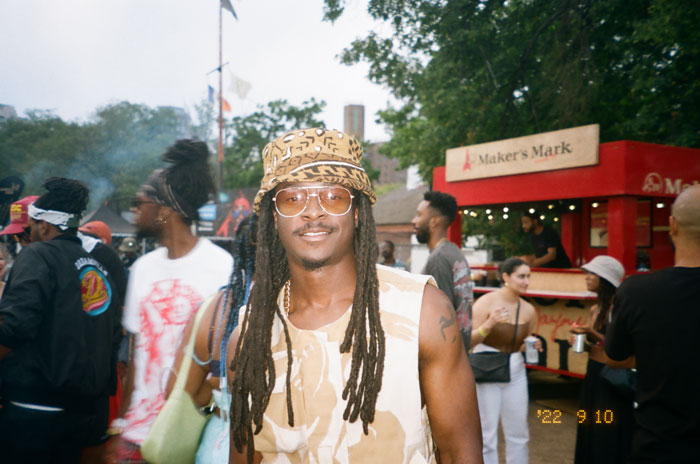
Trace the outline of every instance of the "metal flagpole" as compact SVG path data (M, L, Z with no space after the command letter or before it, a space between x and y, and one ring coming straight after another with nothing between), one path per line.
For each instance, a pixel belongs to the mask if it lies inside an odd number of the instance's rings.
M222 76L222 17L222 12L223 10L221 1L220 0L219 17L219 96L219 117L218 154L218 186L217 190L221 192L223 185L223 161L224 157L223 148L223 113Z

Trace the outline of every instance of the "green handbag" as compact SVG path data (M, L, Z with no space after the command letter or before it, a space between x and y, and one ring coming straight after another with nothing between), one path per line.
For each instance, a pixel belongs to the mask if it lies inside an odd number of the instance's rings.
M171 393L156 418L146 438L141 446L141 454L147 462L155 464L193 464L203 430L209 417L202 415L190 396L184 388L189 372L197 330L202 316L214 298L213 295L203 303L197 311L194 322L193 329L185 349L185 355L177 375L177 380Z

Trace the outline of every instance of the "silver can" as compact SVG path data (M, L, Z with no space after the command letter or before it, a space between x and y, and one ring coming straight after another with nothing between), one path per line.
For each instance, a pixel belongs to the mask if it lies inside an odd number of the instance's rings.
M586 334L576 334L575 336L574 343L572 348L573 352L578 353L583 353L585 350L585 346Z
M537 349L536 349L534 345L537 340L537 338L533 336L529 336L525 338L525 345L526 363L532 364L536 364L539 360L539 353Z

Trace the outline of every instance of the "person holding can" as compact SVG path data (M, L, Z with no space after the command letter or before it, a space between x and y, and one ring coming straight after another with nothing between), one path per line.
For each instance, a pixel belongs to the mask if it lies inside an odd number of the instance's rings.
M597 293L597 302L591 307L589 322L585 325L574 324L570 330L577 337L586 337L586 349L589 353L586 375L582 389L579 420L575 452L575 464L597 463L625 463L630 450L633 426L633 402L631 398L605 380L602 373L606 365L621 366L605 356L604 347L605 333L612 316L613 304L616 289L620 285L625 273L623 266L617 259L602 254L581 267L584 271L587 290ZM594 420L597 414L605 414L605 411L612 411L612 424Z
M528 460L529 431L527 422L528 408L528 395L526 369L521 351L524 350L526 337L534 332L537 324L537 314L533 306L522 298L529 285L530 277L530 268L525 261L519 258L508 258L499 267L499 276L504 285L499 289L480 297L473 306L473 330L471 336L472 353L501 351L510 354L509 365L510 372L509 381L503 382L477 381L477 392L483 439L483 456L485 464L498 464L498 424L501 420L506 444L506 464L526 464ZM537 339L533 343L534 348L541 352L541 341Z

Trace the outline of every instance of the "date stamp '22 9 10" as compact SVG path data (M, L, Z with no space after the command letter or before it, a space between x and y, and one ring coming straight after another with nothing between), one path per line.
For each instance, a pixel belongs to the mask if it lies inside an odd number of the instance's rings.
M579 424L587 423L602 424L614 424L614 415L613 411L609 409L603 410L594 410L588 411L580 409L576 413ZM537 418L541 420L542 424L561 424L562 411L558 409L537 409Z

